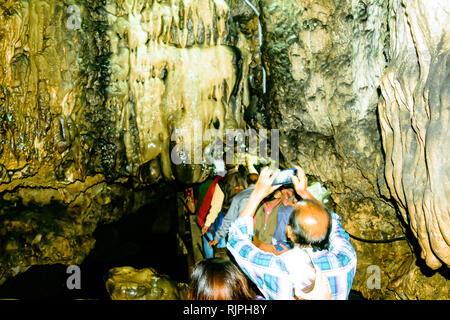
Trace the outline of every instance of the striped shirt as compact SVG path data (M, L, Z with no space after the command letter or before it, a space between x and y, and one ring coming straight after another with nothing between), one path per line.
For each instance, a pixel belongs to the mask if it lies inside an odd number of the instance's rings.
M288 261L293 255L293 249L278 256L261 250L251 243L254 234L252 217L239 217L231 226L229 230L229 239L227 247L242 270L257 286L266 299L277 300L294 300L294 282L303 276L302 267L309 268L306 264L298 268L299 272L294 275L288 271ZM349 237L341 225L340 218L337 214L332 213L332 228L329 239L330 243L329 249L315 252L310 248L305 248L315 265L320 268L329 281L331 288L333 300L347 300L355 274L357 261L356 253L350 242ZM302 283L308 283L306 272Z

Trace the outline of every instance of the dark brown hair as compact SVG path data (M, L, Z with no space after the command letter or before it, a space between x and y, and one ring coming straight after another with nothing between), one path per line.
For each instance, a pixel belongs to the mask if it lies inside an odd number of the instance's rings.
M188 295L188 300L249 300L253 298L249 290L247 279L245 276L233 262L228 259L220 258L212 258L199 261L196 265L191 275L189 286Z
M222 205L222 213L226 214L231 204L233 197L241 191L246 188L246 182L244 176L239 171L235 171L237 172L228 173L218 182L220 187L224 194L224 199Z

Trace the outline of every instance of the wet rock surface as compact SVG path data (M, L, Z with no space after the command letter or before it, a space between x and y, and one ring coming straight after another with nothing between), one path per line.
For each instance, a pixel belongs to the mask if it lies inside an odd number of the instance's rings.
M428 281L429 287L448 288L448 272L445 266L437 272L422 273L428 268L416 262L417 244L413 237L418 237L430 268L440 267L427 242L434 243L439 257L446 257L449 249L447 232L448 218L448 188L443 183L449 162L444 159L448 134L442 131L448 120L448 103L444 103L448 92L448 68L445 63L448 52L448 39L445 24L421 11L425 7L441 19L449 15L423 1L260 1L265 41L262 53L267 66L269 91L257 109L263 116L252 119L263 126L280 130L281 164L288 168L300 163L312 179L317 179L332 191L333 209L342 216L345 229L350 233L363 239L376 240L391 239L407 235L411 240L377 244L351 240L358 253L358 267L353 288L359 291L367 298L378 299L446 297L445 289L432 292L422 285ZM367 285L373 266L378 266L381 276L381 287L377 289ZM439 137L425 148L425 127L432 124ZM419 32L417 45L410 39L409 46L402 43L405 36L415 32ZM431 107L418 96L430 92ZM425 160L428 156L436 164L425 170ZM421 210L423 194L427 194L427 201ZM393 83L388 79L395 79L398 71L401 77ZM412 269L398 267L404 263ZM409 228L415 229L414 234L409 233ZM425 77L420 69L430 76ZM433 119L430 109L435 111ZM430 193L430 185L435 187Z
M444 1L437 1L432 4L421 1L409 1L402 6L394 0L390 14L396 18L390 20L390 35L392 42L389 54L390 60L381 84L383 98L379 105L379 112L383 144L386 155L385 173L390 192L396 202L403 217L409 224L421 247L421 256L433 270L450 263L450 216L449 201L450 187L447 182L450 174L448 158L445 151L450 149L448 135L450 95L450 62L449 57L450 41L448 21L448 3Z
M132 267L117 267L109 271L107 276L106 285L107 290L112 300L172 300L187 299L187 284L175 282L165 275L158 274L157 271L151 268L147 268L138 270Z
M221 136L226 128L244 128L243 113L249 102L249 89L247 84L251 54L246 38L240 31L229 12L229 4L220 0L205 0L194 2L175 1L171 4L153 1L100 1L60 2L40 0L36 1L8 1L0 7L2 27L0 62L2 73L0 84L1 99L0 156L0 184L8 184L15 180L38 176L41 184L56 181L73 182L101 172L109 182L121 178L130 178L136 186L148 185L163 179L175 179L171 159L173 144L181 144L185 153L193 153L194 146L202 151L211 141L201 139L207 129L216 129ZM187 166L177 178L187 183L204 181L208 170L200 160L196 167ZM182 163L192 164L195 159L185 159L179 154Z
M448 5L446 1L402 0L332 1L260 0L238 1L203 0L198 2L165 1L4 1L0 2L0 283L38 264L80 264L95 246L94 231L101 224L113 222L145 205L158 192L166 190L163 181L176 179L186 183L203 181L209 169L204 165L174 165L170 159L175 144L185 143L184 152L192 151L196 142L204 149L208 143L199 139L206 130L250 127L280 129L280 158L282 167L303 166L311 180L318 180L332 192L330 207L341 215L345 229L353 235L367 239L386 240L407 235L410 240L376 244L352 240L358 254L358 267L353 288L370 299L431 299L448 298L449 233L448 184L448 66ZM152 291L147 282L156 272L127 269L123 272L139 279L133 286L144 290L121 294L119 282L109 292L122 299L133 297L181 297L167 279L167 292ZM372 288L367 283L373 266L380 267L381 288Z

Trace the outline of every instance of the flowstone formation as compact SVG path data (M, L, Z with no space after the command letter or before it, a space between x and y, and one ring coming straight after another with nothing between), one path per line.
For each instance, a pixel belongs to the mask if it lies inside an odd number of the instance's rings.
M185 157L190 157L191 164L194 160L194 149L202 152L211 141L202 141L203 133L209 129L217 129L219 135L223 136L225 128L237 128L243 126L242 114L248 101L247 74L243 73L239 78L236 54L229 45L232 41L227 26L229 22L228 5L222 0L204 0L195 2L185 1L148 2L142 1L109 1L106 6L109 29L107 35L111 42L111 56L110 60L112 71L110 84L107 90L110 97L107 105L120 106L118 117L121 129L123 128L127 159L132 171L147 163L150 168L150 178L155 181L162 177L172 178L175 174L179 180L189 183L200 182L206 178L207 171L202 169L198 162L192 167L193 172L173 171L171 157L172 146L171 141L186 146L182 151L188 154L178 155L185 164Z
M447 1L428 2L415 0L405 2L391 1L389 26L391 43L389 53L389 63L380 84L383 98L379 105L379 115L383 146L386 153L385 175L391 196L397 204L403 218L408 224L420 247L420 256L431 269L447 270L447 279L439 278L439 273L433 274L434 282L425 278L414 264L407 267L406 276L394 284L402 299L420 297L425 291L430 298L448 298L450 254L450 208L449 204L450 188L448 181L450 177L450 167L447 154L450 149L449 135L450 79L450 28L448 24L450 16Z
M448 53L448 31L441 19L449 19L443 3L438 11L433 5L427 9L439 16L438 21L421 10L429 4L424 1L321 1L269 0L260 2L264 35L263 57L267 67L269 90L258 111L265 116L251 119L262 126L280 129L281 164L287 168L300 163L311 177L320 181L332 191L333 209L342 216L345 229L355 236L370 240L388 240L404 236L411 229L418 229L414 222L422 211L433 211L426 218L428 228L422 223L420 234L436 245L442 256L448 254L448 205L448 185L445 179L448 169L444 141L449 140L445 125L448 121L448 105L445 101L448 90L446 57ZM416 258L415 245L403 240L384 243L369 243L352 240L358 254L358 267L353 287L367 298L378 299L445 298L448 293L448 280L443 273L428 272ZM427 91L424 87L415 92L417 82L427 85L435 91L430 98L436 107L430 124L435 124L431 135L427 134L429 155L421 153L421 148L415 149L415 129L427 126L424 118L411 126L405 102L413 115L413 101ZM409 42L409 50L403 41L404 35L411 32L407 23L414 23L413 31L423 29L422 33L433 34L433 41L414 39ZM422 207L420 195L428 180L436 191ZM428 78L425 73L411 72L420 69L430 70L426 61L434 61L432 77ZM400 84L389 85L389 79L395 78L400 69L405 88ZM380 271L380 286L372 285L373 270ZM423 61L407 58L406 51L413 57L415 52L424 51ZM396 112L390 113L399 103L406 113L401 119ZM415 167L421 157L428 160L428 169ZM401 175L401 166L406 166L412 175ZM419 102L424 111L416 110L426 117L427 104ZM397 94L398 89L408 90L404 96ZM411 200L401 201L405 197L403 187ZM403 218L398 212L397 207L402 207ZM401 25L398 32L395 27L400 21ZM414 174L419 176L417 181L412 179ZM426 146L418 140L419 145Z
M0 172L1 183L16 186L20 183L14 181L39 175L42 182L85 180L86 176L101 172L109 181L125 177L132 177L136 185L151 184L163 178L174 179L171 158L172 145L183 142L186 146L186 153L192 153L196 146L201 152L210 141L202 141L202 135L208 129L216 129L221 136L225 128L244 128L243 113L249 102L248 84L249 44L233 23L227 3L222 1L204 0L196 2L170 1L165 2L147 1L87 1L58 3L43 0L39 1L5 1L0 8L2 21L1 61L3 75L1 80L2 104L1 114L2 118ZM205 170L188 164L178 178L186 182L199 182L205 179Z
M450 177L450 169L447 152L450 148L449 133L450 107L450 35L448 1L435 1L431 3L416 0L409 1L403 6L393 3L389 27L392 41L389 53L389 64L381 82L381 87L383 98L379 106L379 110L383 147L386 153L386 163L385 170L387 182L392 196L395 200L403 217L409 224L422 249L421 256L431 268L436 269L445 264L450 265L450 206L449 202L450 188L448 181Z
M184 283L177 283L171 279L166 275L162 275L152 268L138 269L131 267L118 267L110 270L106 276L106 289L112 300L185 300L187 297L188 286Z
M221 0L181 1L102 1L0 0L0 193L2 201L0 220L2 227L0 282L27 269L31 264L54 263L80 263L95 243L92 234L97 224L111 222L145 204L165 182L176 179L186 183L201 182L209 171L202 161L192 165L183 161L177 166L170 160L174 146L182 143L186 154L204 150L209 141L204 139L204 132L211 127L221 135L226 128L244 128L243 114L249 103L248 75L253 57L252 46L233 20L228 4ZM53 205L59 206L58 218L45 228L39 222L40 213L44 217ZM25 206L23 215L19 210L8 210L16 204Z

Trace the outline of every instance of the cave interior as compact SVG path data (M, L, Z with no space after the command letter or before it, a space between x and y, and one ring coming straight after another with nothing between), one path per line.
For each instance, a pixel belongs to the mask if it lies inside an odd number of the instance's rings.
M183 299L190 272L198 259L197 232L190 215L185 213L181 198L186 187L200 184L218 168L207 157L211 154L229 162L244 164L233 152L256 155L256 161L286 169L299 165L306 171L310 185L317 182L327 190L327 207L339 214L359 258L349 300L445 300L449 299L450 231L450 165L448 160L450 107L450 3L446 0L200 0L196 1L176 0L0 0L0 299ZM68 266L78 266L81 271L81 287L68 288ZM253 146L249 137L255 132L258 144Z

